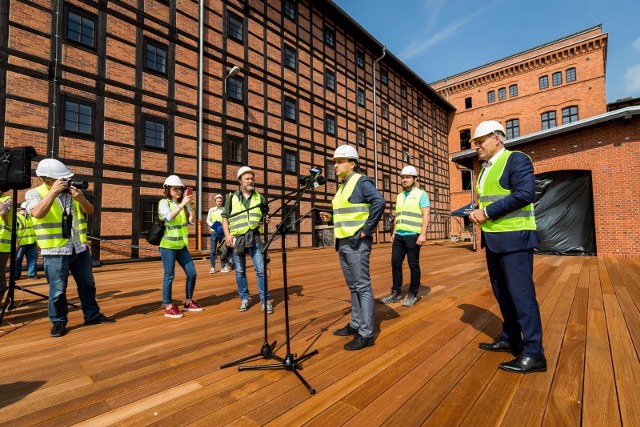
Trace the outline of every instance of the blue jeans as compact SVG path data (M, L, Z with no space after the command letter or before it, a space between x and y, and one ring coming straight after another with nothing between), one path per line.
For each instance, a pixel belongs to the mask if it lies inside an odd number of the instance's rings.
M250 300L246 275L246 255L249 254L252 259L257 278L257 283L261 302L265 302L265 268L264 255L260 252L258 242L254 242L253 248L245 248L245 252L238 256L234 251L233 260L236 270L236 281L239 295L242 300ZM270 299L270 294L267 292L266 299Z
M223 239L224 241L224 234L218 234L211 230L210 239L210 265L213 269L215 266L215 258L218 246ZM219 253L221 267L225 267L225 264L229 264L229 262L225 262L222 257L223 253Z
M51 323L67 323L68 310L66 292L70 272L73 276L77 285L77 290L83 312L85 322L98 318L101 314L96 298L96 290L94 278L92 272L92 260L89 251L87 250L80 253L74 253L70 255L43 255L44 270L49 287L49 297L48 312Z
M186 276L186 299L191 300L194 292L197 274L194 263L186 246L179 250L164 248L159 248L160 253L164 270L164 275L163 279L162 292L163 305L172 304L172 285L175 274L175 262L177 261L184 271Z
M37 264L38 252L37 243L33 242L35 243L24 245L19 246L18 250L16 254L15 268L15 272L14 276L16 279L20 278L22 271L22 262L24 257L26 256L27 262L27 274L29 277L37 275Z

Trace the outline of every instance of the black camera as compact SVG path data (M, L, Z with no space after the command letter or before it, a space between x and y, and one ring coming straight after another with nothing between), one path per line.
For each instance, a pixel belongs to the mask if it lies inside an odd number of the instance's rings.
M71 186L72 186L78 189L88 189L89 185L88 181L72 180L67 180L68 185Z

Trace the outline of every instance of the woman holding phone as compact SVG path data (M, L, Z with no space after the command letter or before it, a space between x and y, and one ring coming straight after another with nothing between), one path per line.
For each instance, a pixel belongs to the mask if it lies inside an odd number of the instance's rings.
M163 305L165 309L164 316L171 318L183 318L183 313L178 306L174 305L172 301L172 285L175 273L175 266L176 260L186 274L186 296L183 311L203 311L203 309L193 298L196 280L196 270L188 249L188 224L194 224L196 219L195 212L195 197L191 188L186 189L181 179L176 175L170 175L164 182L164 198L159 202L158 211L160 219L165 221L165 230L159 248L164 270L164 274L162 291Z

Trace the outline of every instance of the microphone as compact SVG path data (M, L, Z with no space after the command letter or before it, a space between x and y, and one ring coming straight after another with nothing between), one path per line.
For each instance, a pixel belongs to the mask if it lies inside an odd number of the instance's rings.
M299 177L299 181L300 185L307 186L312 186L317 187L325 183L325 179L321 176L322 168L317 166L315 166L310 170L310 174L307 176L303 176Z

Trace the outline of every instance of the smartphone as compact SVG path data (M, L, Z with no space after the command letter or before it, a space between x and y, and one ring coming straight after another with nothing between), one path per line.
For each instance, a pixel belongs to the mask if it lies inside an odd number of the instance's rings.
M185 196L192 196L194 193L193 188L191 187L187 187L185 191Z

